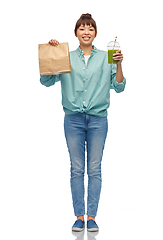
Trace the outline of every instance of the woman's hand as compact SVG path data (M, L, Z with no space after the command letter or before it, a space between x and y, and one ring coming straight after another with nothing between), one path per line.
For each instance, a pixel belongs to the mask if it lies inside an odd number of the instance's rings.
M59 44L59 42L57 40L53 39L49 41L49 44L53 46L55 46Z
M113 55L113 60L116 60L118 65L120 63L121 63L123 59L123 54L122 56L121 50L119 50L114 54Z

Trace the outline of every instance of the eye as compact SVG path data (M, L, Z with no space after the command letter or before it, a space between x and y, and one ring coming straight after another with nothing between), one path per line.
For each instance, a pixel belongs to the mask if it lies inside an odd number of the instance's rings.
M90 31L94 31L93 27L92 29L91 27Z

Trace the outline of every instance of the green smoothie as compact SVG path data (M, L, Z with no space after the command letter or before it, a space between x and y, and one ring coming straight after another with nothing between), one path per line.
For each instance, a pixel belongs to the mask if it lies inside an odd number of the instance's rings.
M115 49L113 50L108 50L108 63L111 64L117 64L117 61L113 60L113 54L117 52L115 51L119 51Z

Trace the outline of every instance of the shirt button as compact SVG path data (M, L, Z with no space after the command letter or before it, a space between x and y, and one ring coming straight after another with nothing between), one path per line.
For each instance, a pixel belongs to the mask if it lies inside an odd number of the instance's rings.
M86 80L84 79L83 79L84 81Z
M87 91L86 89L85 92Z
M82 69L85 70L85 68Z
M85 101L83 101L83 104L85 104Z

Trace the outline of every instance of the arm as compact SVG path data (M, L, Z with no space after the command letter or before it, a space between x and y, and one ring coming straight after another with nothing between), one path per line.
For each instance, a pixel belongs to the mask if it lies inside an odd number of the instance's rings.
M59 81L59 75L55 75L41 76L40 74L40 80L41 84L47 87L51 86L55 84L55 82Z
M123 55L121 54L121 50L118 51L114 54L112 55L114 56L113 59L113 60L117 60L117 66L116 77L116 81L119 83L123 82L124 77L123 76L122 67L121 63L123 59Z
M126 84L126 80L123 75L121 61L122 63L123 57L122 53L121 55L121 50L120 50L118 51L114 54L112 55L114 56L113 59L116 60L117 60L117 64L112 64L111 81L111 88L112 88L118 93L122 92L122 90L123 92Z
M119 73L117 69L118 69L118 66L116 64L112 64L111 77L111 89L113 89L118 93L122 92L123 91L124 91L126 83L126 79L123 77L123 73L122 75L120 71ZM117 71L118 73L118 76L120 76L120 79L118 78L117 80ZM119 80L121 81L119 83L118 80Z
M124 78L123 75L121 62L119 63L117 63L117 67L116 76L115 78L118 83L124 82L123 81Z

